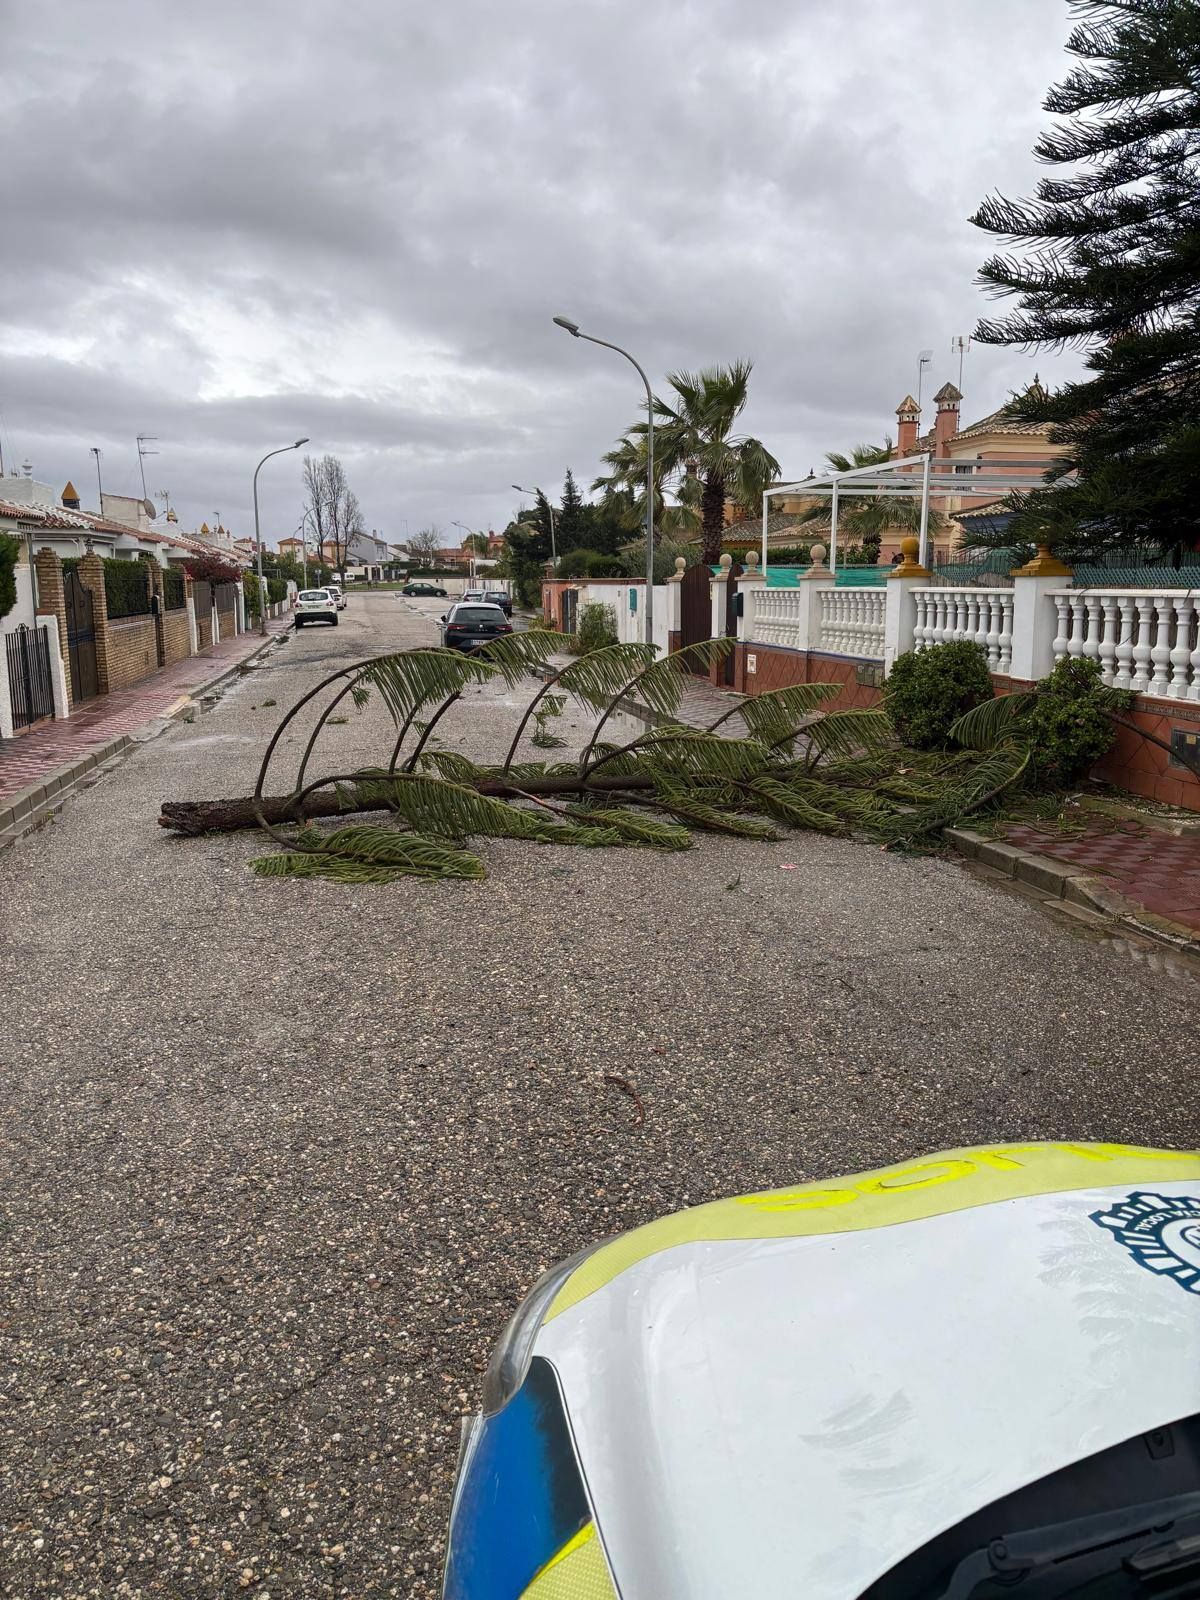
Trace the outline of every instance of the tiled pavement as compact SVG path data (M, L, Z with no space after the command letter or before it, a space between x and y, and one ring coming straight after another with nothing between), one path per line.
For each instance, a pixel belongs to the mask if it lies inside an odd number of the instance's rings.
M1006 842L1078 867L1081 872L1103 876L1113 888L1149 912L1181 924L1200 934L1200 837L1174 837L1148 829L1135 822L1114 823L1098 821L1081 834L1068 837L1023 824L1006 827L1004 835Z
M0 740L0 799L43 781L49 776L124 734L130 735L185 697L200 690L255 652L262 642L256 631L235 636L169 667L131 688L87 701L63 721L52 721L11 740ZM269 633L283 632L289 624L281 619L268 623Z

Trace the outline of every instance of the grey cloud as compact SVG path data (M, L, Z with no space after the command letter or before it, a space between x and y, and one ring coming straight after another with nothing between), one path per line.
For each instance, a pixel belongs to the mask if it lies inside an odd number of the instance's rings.
M604 448L637 415L637 377L608 353L567 340L548 320L559 309L634 349L659 385L668 371L749 355L757 362L747 426L766 437L789 471L805 472L827 449L881 436L915 374L917 350L935 348L934 386L953 371L949 336L969 331L984 305L971 279L989 244L964 219L989 188L1028 189L1041 93L1063 70L1064 0L932 0L900 11L885 0L780 4L772 0L621 0L565 8L558 0L451 0L439 7L213 2L203 8L61 0L8 22L0 142L7 154L0 220L0 438L50 479L87 476L89 444L102 444L114 471L136 472L133 434L159 433L163 454L150 464L189 522L213 512L247 525L249 462L299 430L344 456L371 523L395 532L428 520L502 524L512 507L511 481L557 483L567 463L589 482ZM979 350L967 358L967 414L984 414L1033 374L1028 356ZM280 476L269 491L276 520L299 517L298 486ZM1044 376L1070 364L1041 358Z

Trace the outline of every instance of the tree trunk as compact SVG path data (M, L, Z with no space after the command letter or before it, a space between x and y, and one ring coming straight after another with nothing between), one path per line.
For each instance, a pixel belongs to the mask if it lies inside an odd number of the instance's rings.
M725 484L724 478L710 472L705 477L701 502L703 533L703 560L711 567L719 562L724 534Z
M259 825L252 796L235 799L163 802L158 825L188 836L253 828ZM571 776L530 778L515 784L499 779L483 779L475 786L480 794L505 798L519 798L523 795L545 796L649 790L653 785L649 775L620 776L601 773L583 782ZM314 792L305 802L305 815L311 820L386 810L374 796L364 803L356 796L347 795L344 803L333 788ZM279 826L296 820L292 812L293 796L264 797L262 804L265 821Z

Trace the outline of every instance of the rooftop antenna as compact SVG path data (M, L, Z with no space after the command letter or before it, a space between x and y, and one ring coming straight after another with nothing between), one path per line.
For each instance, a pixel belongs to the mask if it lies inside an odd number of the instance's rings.
M98 490L100 498L100 514L103 515L103 496L101 472L101 460L102 452L100 447L89 447L95 459L98 485Z
M156 455L161 452L145 450L145 443L150 442L157 442L157 436L137 435L136 439L140 473L144 500L148 498L145 481L144 464L144 458L149 455Z
M933 354L932 348L919 352L917 393L918 411L920 408L924 370L931 365Z
M962 390L963 368L965 355L969 350L973 341L971 337L955 336L951 342L951 351L959 356L958 388Z

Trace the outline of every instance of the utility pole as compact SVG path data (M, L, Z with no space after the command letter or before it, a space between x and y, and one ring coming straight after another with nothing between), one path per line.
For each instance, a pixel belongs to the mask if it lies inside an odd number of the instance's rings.
M144 458L148 455L156 455L160 452L146 450L144 447L147 442L157 442L157 436L137 435L136 439L140 473L143 492L143 500L148 499L144 469Z
M100 515L103 516L103 497L101 471L101 457L102 453L100 447L90 447L92 453L95 459L98 486Z

